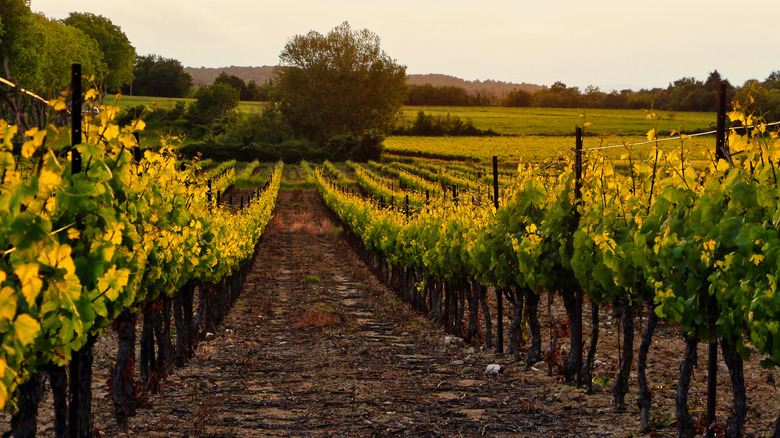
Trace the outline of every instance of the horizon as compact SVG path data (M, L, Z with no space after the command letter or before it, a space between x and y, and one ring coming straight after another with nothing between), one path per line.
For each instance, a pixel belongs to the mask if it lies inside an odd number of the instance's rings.
M772 21L780 7L776 1L758 0L748 8L735 8L732 2L693 0L682 3L670 0L657 0L649 13L647 7L614 0L598 0L586 6L567 0L554 9L541 5L495 0L480 4L479 9L466 1L420 3L403 0L392 5L352 0L337 0L326 5L309 0L280 4L249 4L236 0L225 0L218 5L204 0L174 0L161 4L148 0L119 0L90 4L88 8L75 0L31 0L31 9L54 19L64 19L71 11L101 14L123 29L139 55L155 54L179 60L184 66L214 68L233 66L272 66L278 64L280 53L289 38L314 30L324 34L346 20L355 29L367 29L380 36L382 49L407 69L407 74L442 74L470 81L495 81L548 86L558 81L582 90L591 85L604 92L661 88L687 76L703 81L715 70L737 87L752 79L762 80L780 68L770 55L780 44L780 30Z

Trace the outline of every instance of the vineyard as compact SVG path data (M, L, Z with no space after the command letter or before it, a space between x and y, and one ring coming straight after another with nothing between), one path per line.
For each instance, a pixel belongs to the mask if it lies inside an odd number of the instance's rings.
M755 129L725 132L707 167L693 164L685 136L673 147L663 147L652 129L648 134L650 153L624 154L621 167L593 148L583 155L581 139L576 152L544 164L520 163L513 179L499 190L499 177L494 156L494 186L474 189L474 184L484 184L461 167L443 166L436 171L421 158L403 160L409 165L368 163L373 170L350 162L357 190L344 185L345 178L330 165L312 172L321 196L349 230L353 240L378 277L400 287L400 294L416 309L426 312L456 336L503 354L505 338L508 342L506 352L530 365L543 360L554 361L563 351L554 338L543 353L539 316L540 297L548 293L560 298L565 309L569 343L566 357L549 365L575 384L591 389L593 362L598 348L600 307L609 307L620 320L623 354L612 383L613 405L618 411L627 409L626 397L632 372L636 313L648 315L637 356L638 399L642 431L649 431L653 393L648 386L647 364L659 320L679 326L685 338L685 352L677 382L675 415L679 436L693 436L703 426L689 412L688 395L700 341L710 344L708 419L708 434L716 434L715 399L718 346L730 377L734 403L728 422L719 429L731 436L742 436L747 410L743 361L755 357L770 368L780 360L777 313L780 305L776 293L779 147L776 130L739 107L728 115L730 120ZM589 300L592 332L585 352L583 302ZM495 310L490 308L487 289L495 291ZM504 300L507 304L508 332L504 335ZM406 155L431 157L426 151ZM774 429L775 436L780 435L780 421Z
M696 137L672 131L672 140L661 138L658 123L644 137L582 137L508 137L441 139L390 137L382 161L286 165L282 163L182 162L168 139L142 151L137 134L145 125L141 119L121 128L115 124L116 107L100 106L98 114L71 115L73 128L19 131L17 126L0 123L0 251L0 404L10 413L3 424L12 436L89 436L126 433L199 436L335 435L466 435L635 436L780 436L773 366L780 364L780 299L776 293L779 258L780 148L776 127L737 102L730 113L721 112L716 136ZM65 97L50 102L50 118L67 109ZM697 365L707 379L706 391L695 372ZM646 112L646 120L660 123L658 114Z

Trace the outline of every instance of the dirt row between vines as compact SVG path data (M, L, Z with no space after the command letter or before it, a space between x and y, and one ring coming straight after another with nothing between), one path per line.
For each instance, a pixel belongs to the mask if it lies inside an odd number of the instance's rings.
M496 435L534 435L545 432L550 436L601 434L602 426L574 412L559 411L539 399L544 388L527 373L514 372L511 365L501 376L484 376L484 367L493 361L467 346L445 347L443 331L405 305L377 281L346 244L315 191L287 190L280 192L277 210L261 244L262 251L249 276L244 292L216 334L199 346L195 359L167 379L160 394L151 396L148 407L142 408L132 420L129 435L211 437L415 435L419 436ZM96 426L109 436L119 435L106 402L96 402ZM630 415L605 414L603 425L629 420ZM608 398L600 397L592 403L608 411Z
M443 329L398 300L394 293L378 282L346 242L315 190L283 190L242 296L217 332L199 346L195 359L164 382L162 393L150 397L148 407L142 408L132 420L129 435L161 437L364 436L636 436L639 415L633 406L625 413L613 412L608 388L591 396L548 375L545 364L525 370L521 364L471 346L445 346ZM655 378L654 436L674 436L672 396L682 347L677 333L668 327L660 330L651 359L651 372ZM777 398L777 391L757 392L749 387L753 409L749 426L758 437L768 433ZM600 352L603 362L595 375L608 379L614 372L616 337L605 330ZM112 419L107 398L96 406L96 426L110 436L121 435ZM702 362L692 394L694 410L703 408L704 357L701 353ZM728 373L721 372L721 418L728 414ZM748 375L752 382L772 375L748 366ZM493 377L485 374L486 365L500 363L503 373ZM635 398L634 381L628 401Z

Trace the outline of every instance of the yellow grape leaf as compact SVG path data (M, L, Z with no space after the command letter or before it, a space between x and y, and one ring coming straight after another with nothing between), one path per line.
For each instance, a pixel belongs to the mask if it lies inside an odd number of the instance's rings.
M117 270L112 266L103 276L99 278L97 284L99 292L104 293L107 298L111 301L115 301L118 297L120 291L128 284L130 271L127 269L123 269Z
M96 89L91 89L89 90L88 90L85 96L85 98L88 102L90 99L94 99L98 97L100 95L99 94Z
M15 125L11 125L10 127L4 128L4 146L9 149L13 148L11 143L13 138L18 132L18 127ZM8 123L4 121L1 123L5 124Z
M60 269L65 269L68 274L75 274L75 265L73 260L71 257L71 247L67 245L55 245L50 251L42 255L40 259L42 261L53 267Z
M744 113L743 113L739 111L732 111L727 113L728 118L733 122L738 121L745 122L745 118Z
M45 138L47 134L47 130L38 130L33 136L33 141L37 148L38 147L42 146Z
M131 130L134 131L141 131L145 129L146 125L144 121L140 119L136 119L135 121L134 119L131 125Z
M8 401L8 389L5 384L2 380L2 378L5 374L3 373L0 377L0 409L4 409ZM5 360L1 358L0 357L0 362L1 360L4 366L5 364Z
M584 127L588 127L592 126L592 123L590 122L586 122L582 125L584 125Z
M7 279L7 275L4 271L0 271L0 284L1 284Z
M39 265L36 263L27 263L18 266L14 271L21 281L22 287L22 293L26 300L29 306L33 306L35 299L39 294L43 284L39 274Z
M24 134L25 137L33 137L39 130L39 128L35 127L34 128L28 129Z
M105 239L111 242L115 245L120 245L122 241L123 236L122 232L125 227L124 223L118 222L110 233L106 234Z
M30 345L41 332L40 324L28 314L20 314L14 323L14 327L17 337L23 346Z
M765 258L765 256L760 254L754 254L750 257L749 261L755 264L755 265L759 265Z
M42 169L38 178L39 189L43 191L48 191L60 185L61 181L61 175L45 168Z
M109 124L103 132L103 136L104 136L106 140L112 140L119 136L119 128L118 126L114 124Z
M73 228L69 228L67 231L67 235L69 239L74 240L78 239L80 236L80 231L77 229Z
M13 288L9 287L5 287L0 290L0 321L8 320L9 321L13 319L16 314L17 306L17 299L16 292Z
M716 169L720 172L724 172L730 169L730 164L725 160L718 160Z
M647 132L647 137L648 141L650 141L654 140L656 136L656 132L654 128Z
M48 103L49 106L53 107L54 111L63 111L67 109L67 105L65 101L62 97L59 98L50 100Z
M21 152L23 157L26 158L30 158L35 152L37 148L32 140L30 140L25 142L22 146L22 148Z

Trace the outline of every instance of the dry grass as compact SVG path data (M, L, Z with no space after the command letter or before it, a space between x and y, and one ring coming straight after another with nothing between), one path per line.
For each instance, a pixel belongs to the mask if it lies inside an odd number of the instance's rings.
M343 314L338 314L333 312L315 309L306 309L297 319L296 326L300 328L332 329L347 326L347 321Z
M319 218L315 220L306 210L296 210L291 212L280 212L274 216L273 220L277 222L277 225L291 232L312 234L317 235L327 235L336 234L342 230L334 226L332 222L326 217Z

